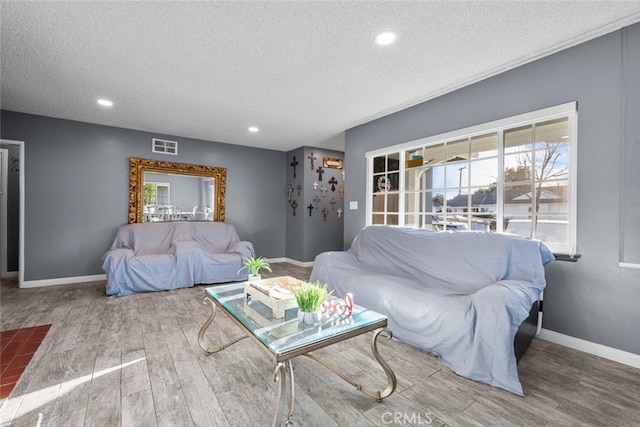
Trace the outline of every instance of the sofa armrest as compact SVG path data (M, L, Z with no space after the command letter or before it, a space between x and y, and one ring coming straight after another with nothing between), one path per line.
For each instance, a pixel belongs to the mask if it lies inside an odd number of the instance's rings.
M232 254L237 254L245 258L249 258L256 255L255 254L254 248L252 243L248 241L238 241L231 243L229 247L225 253Z
M501 280L475 292L472 296L473 303L476 308L480 310L489 310L494 313L502 312L513 321L512 326L518 327L522 321L528 317L532 304L537 301L542 290L540 285L534 283L521 280Z
M116 248L110 250L105 253L102 258L106 264L115 260L120 261L120 260L133 258L135 255L134 250L129 248Z
M102 268L107 275L109 281L114 280L120 280L127 268L127 265L135 256L133 249L123 248L109 250L103 257L103 261Z

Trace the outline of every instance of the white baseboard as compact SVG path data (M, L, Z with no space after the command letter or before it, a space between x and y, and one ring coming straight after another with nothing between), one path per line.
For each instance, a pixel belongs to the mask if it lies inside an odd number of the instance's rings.
M640 355L613 348L573 337L548 330L543 328L536 337L545 340L574 349L620 363L640 369Z
M97 281L101 281L106 280L106 274L102 274L100 275L82 276L62 278L48 279L38 280L24 281L20 287L23 288L32 288L48 286L52 286L68 284L72 284Z
M271 263L285 262L290 263L297 266L304 267L311 267L314 265L314 261L304 262L293 259L285 257L280 257L282 258L270 258L267 260Z
M55 286L59 285L80 283L106 280L106 274L99 275L83 276L38 280L24 281L22 284L21 288L32 288L48 286ZM286 262L302 267L312 267L314 263L312 262L303 262L284 257L282 258L268 258L270 263ZM14 273L17 277L17 272Z
M301 267L311 267L314 265L314 261L304 262L288 258L284 257L286 258L282 258L282 262L287 262L295 265Z
M619 267L623 268L636 269L640 269L640 264L636 263L619 262Z

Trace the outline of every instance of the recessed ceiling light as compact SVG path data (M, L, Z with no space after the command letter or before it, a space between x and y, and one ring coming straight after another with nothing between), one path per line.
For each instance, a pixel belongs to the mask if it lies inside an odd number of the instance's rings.
M254 133L259 131L259 128L254 126L252 126L247 129L251 132L255 132Z
M110 107L114 106L113 105L113 102L106 99L98 99L97 103L103 106Z
M375 40L378 45L385 46L390 44L394 42L396 38L396 34L392 32L382 32L376 36Z

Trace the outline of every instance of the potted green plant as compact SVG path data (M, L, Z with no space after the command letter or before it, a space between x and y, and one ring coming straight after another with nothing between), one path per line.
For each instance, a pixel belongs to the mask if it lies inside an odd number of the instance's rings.
M299 309L298 312L298 320L307 324L312 324L318 322L321 316L320 307L330 293L327 290L327 284L317 281L315 282L305 282L294 290L294 295Z
M260 270L263 269L267 270L271 272L272 271L268 262L266 258L262 257L256 257L243 258L243 267L239 271L239 272L245 269L248 269L250 273L247 281L257 280L261 280Z

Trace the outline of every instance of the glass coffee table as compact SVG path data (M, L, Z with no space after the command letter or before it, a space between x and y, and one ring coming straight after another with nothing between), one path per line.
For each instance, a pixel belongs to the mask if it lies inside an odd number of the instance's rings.
M206 288L203 302L211 305L211 315L201 328L198 335L199 345L208 355L222 350L245 338L250 337L268 354L275 364L273 375L274 380L278 385L277 401L272 425L277 426L283 423L287 425L292 424L294 401L294 375L291 359L298 356L306 356L321 364L355 387L359 391L380 401L393 393L396 388L396 377L392 370L379 354L377 347L377 338L382 335L388 339L392 338L392 332L388 329L386 316L356 305L351 316L344 318L337 316L324 316L318 324L310 325L299 322L297 318L297 308L287 310L283 318L273 318L271 309L257 300L253 300L244 293L244 283L221 285ZM373 356L386 374L387 385L384 390L371 390L358 383L311 352L368 332L374 331L371 342L371 348ZM209 347L205 342L205 332L214 319L218 307L222 309L246 334L219 347ZM289 397L287 418L283 420L283 399L286 389L287 375L289 386Z

